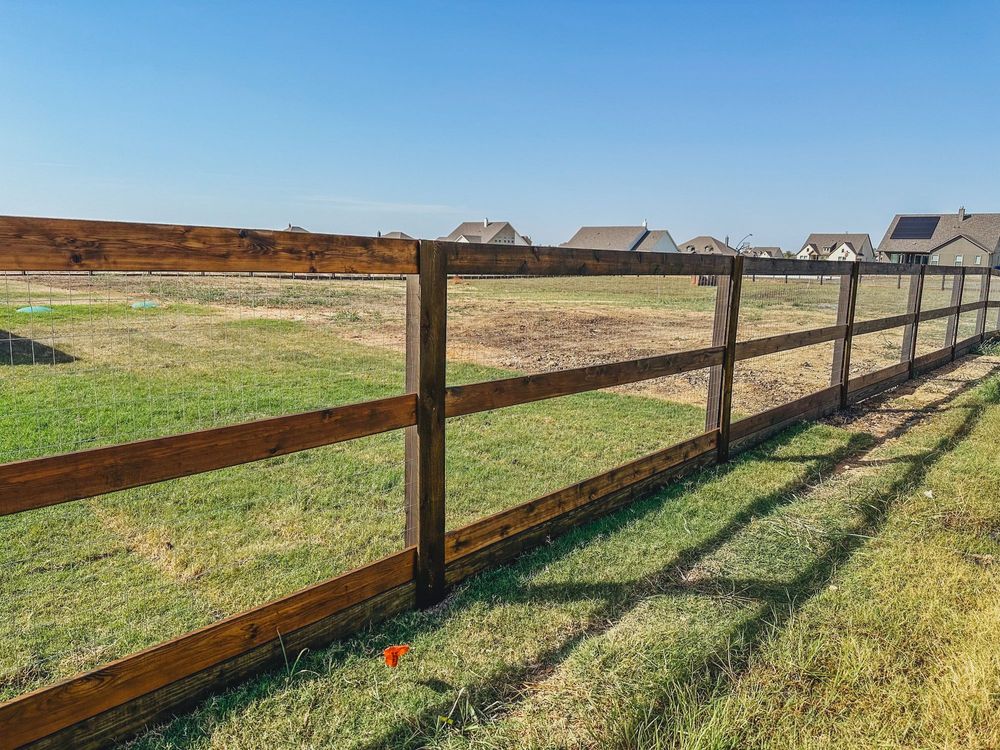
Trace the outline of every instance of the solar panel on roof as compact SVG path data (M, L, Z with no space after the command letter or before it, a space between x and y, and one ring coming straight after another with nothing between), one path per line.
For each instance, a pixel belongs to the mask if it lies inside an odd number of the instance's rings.
M892 234L890 239L930 239L933 235L940 220L940 216L912 216L908 217L900 217Z

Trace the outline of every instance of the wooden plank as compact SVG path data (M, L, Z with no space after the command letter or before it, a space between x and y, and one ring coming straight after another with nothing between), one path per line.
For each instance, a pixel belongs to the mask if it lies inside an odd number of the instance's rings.
M843 338L847 331L847 327L844 323L831 326L786 334L781 334L737 343L735 347L735 360L739 361L752 358Z
M860 267L858 263L853 263L850 275L842 277L838 306L838 324L844 325L846 330L843 338L835 341L831 369L831 385L840 385L840 408L846 407L851 358L854 322L860 274Z
M992 274L986 273L981 280L980 296L979 300L980 308L977 315L976 326L976 330L981 340L985 335L986 321L992 277Z
M877 319L858 321L855 322L853 332L854 336L858 336L882 331L906 325L912 324L915 316L911 313L904 314ZM912 276L911 281L919 277Z
M941 349L916 357L913 362L913 373L918 374L934 369L950 359L952 348L948 346Z
M981 301L975 301L959 305L958 310L959 314L982 310L985 304Z
M419 388L420 336L420 275L413 274L406 277L405 342L405 391L417 395ZM415 419L413 424L404 430L404 477L405 509L404 542L406 546L415 546L417 538L417 527L419 511L418 470L419 436Z
M946 341L951 348L951 358L954 359L955 355L955 347L959 325L959 317L962 307L961 302L964 290L965 272L964 267L961 272L955 278L953 282L952 294L950 302L952 307L956 310L955 314L949 317L947 325Z
M918 264L889 263L862 261L860 264L860 273L864 276L874 275L903 276L913 276L918 275L922 266Z
M809 276L813 275L834 276L845 275L851 272L852 263L848 261L813 261L788 259L750 258L746 257L744 272L751 275L797 276Z
M324 648L333 642L413 608L415 604L415 585L411 582L387 591L292 632L282 632L281 640L272 640L218 664L162 687L24 746L33 750L102 750L117 742L123 741L195 707L202 701L265 671L272 669L287 669L288 662L304 651Z
M570 369L451 387L446 388L446 416L452 417L630 383L704 368L722 362L722 347L710 347L702 349L656 356L621 362Z
M851 379L848 384L848 389L849 393L856 392L887 380L892 379L901 374L909 371L909 362L902 362L864 374Z
M977 334L955 343L955 356L956 358L969 352L976 348L981 342L981 338L979 334Z
M449 274L482 275L494 274L535 276L558 275L584 276L603 275L715 275L727 273L732 259L724 256L672 253L631 252L553 247L527 247L506 245L439 242L447 256L447 269Z
M732 423L732 432L733 440L747 436L773 424L783 423L788 420L796 418L814 408L831 403L838 403L840 395L840 385L834 385L793 401Z
M905 327L901 351L901 360L909 363L909 378L914 377L913 363L915 359L924 285L926 276L925 272L926 266L922 265L920 273L912 278L908 293L907 311L913 315L913 322Z
M888 378L881 380L866 387L855 390L849 391L849 403L856 403L862 401L886 391L908 380L910 376L909 373L909 363L900 363L908 365L906 371L898 373Z
M453 558L448 566L447 581L450 586L472 575L510 560L525 551L545 543L553 537L589 522L653 493L674 479L715 461L716 451L713 444L707 449L682 463L611 491L587 503L568 510L517 533L502 537L485 546L467 547L464 553Z
M59 271L170 271L217 272L352 273L416 273L417 243L409 240L247 229L2 216L0 220L0 270Z
M4 727L3 747L17 747L41 738L177 681L203 671L295 630L320 621L361 602L412 580L416 558L412 547L402 552L243 613L228 618L81 675L0 704L0 727Z
M0 465L0 515L4 515L260 460L384 432L414 424L416 419L416 399L412 394L385 399L158 438L46 457L26 460Z
M722 351L726 350L729 333L730 298L732 286L731 277L735 262L731 261L728 277L718 277L716 289L712 333L712 345ZM722 420L722 388L723 376L722 357L717 364L710 368L709 375L705 427L705 431L719 430Z
M418 606L425 607L439 602L445 595L444 537L445 533L445 418L447 293L446 256L434 241L421 241L419 256L419 292L417 299L419 322L419 339L411 345L417 350L416 361L408 363L408 369L413 366L417 390L417 409L415 449L410 457L414 462L414 486L408 494L409 514L416 520L407 542L415 545L417 553L416 588Z
M448 533L446 537L446 560L449 564L462 557L551 520L570 511L680 465L698 456L716 450L719 431L711 431L692 439L656 452L550 494L500 512Z
M922 310L918 316L918 322L924 322L930 320L946 317L956 314L957 310L957 306L946 306L948 307L937 308L929 310Z
M730 440L732 409L732 395L735 364L736 358L735 354L741 298L741 288L744 275L744 256L738 256L733 258L726 325L726 348L723 363L719 415L719 434L717 450L717 462L722 463L728 461L730 453Z

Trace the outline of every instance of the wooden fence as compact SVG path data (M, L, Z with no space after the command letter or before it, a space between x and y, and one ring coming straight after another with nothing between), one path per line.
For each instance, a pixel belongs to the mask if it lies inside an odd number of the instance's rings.
M366 566L0 705L0 747L101 747L188 708L215 691L282 662L284 653L319 647L360 628L406 610L439 602L454 583L513 557L549 537L628 503L695 467L726 460L733 451L759 441L797 420L816 418L954 359L997 332L989 285L998 272L987 269L518 247L231 229L0 217L0 271L118 271L340 274L398 274L407 276L406 393L385 399L0 465L0 516L66 502L399 429L406 430L407 518L406 549ZM719 277L711 347L594 366L450 387L445 382L448 274L529 276L694 275ZM445 423L448 418L665 376L710 367L707 421L703 434L560 490L445 533ZM746 341L736 339L744 277L821 275L840 280L836 325ZM735 362L824 342L835 342L830 386L749 418L731 421ZM860 275L896 275L908 305L905 314L855 322ZM849 378L853 336L903 327L901 363ZM916 357L917 332L921 322L948 318L945 346ZM951 305L922 310L923 286L939 274L953 278ZM978 301L962 304L964 280L975 273L982 276ZM976 334L957 341L959 316L975 313Z

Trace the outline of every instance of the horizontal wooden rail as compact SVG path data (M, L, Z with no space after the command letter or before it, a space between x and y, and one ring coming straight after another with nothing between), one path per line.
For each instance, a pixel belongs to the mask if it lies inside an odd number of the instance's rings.
M416 274L418 243L414 240L364 237L281 231L1 216L0 221L0 271L153 271L331 273L377 273Z
M947 307L937 308L929 310L923 310L919 313L918 318L919 322L923 322L953 315L958 312L958 306L949 306Z
M836 325L827 327L773 336L737 343L735 349L735 357L737 361L790 350L845 337L847 325Z
M850 393L862 390L891 379L900 375L908 373L909 369L909 362L902 362L851 378L848 384L848 392Z
M558 247L536 247L446 242L437 242L447 255L447 270L449 274L484 275L517 275L540 276L562 275L583 276L606 275L727 275L731 267L731 259L723 256L671 253L630 252L610 250L588 250Z
M913 324L915 316L911 313L904 314L877 319L858 321L854 322L854 330L853 332L855 336L878 332L901 326Z
M731 432L734 441L748 436L768 427L781 424L791 419L797 418L806 413L816 408L839 403L840 393L840 385L838 384L808 395L804 397L732 423Z
M983 340L979 334L975 335L957 342L955 346L955 356L957 357L963 355L978 346Z
M960 305L958 311L959 313L963 313L975 311L985 308L985 303L982 301L976 301L972 302L966 303Z
M408 394L391 398L152 439L0 465L0 516L264 459L410 426L415 423L416 395Z
M616 386L709 367L722 363L723 347L709 347L701 349L622 362L556 371L452 387L446 389L445 416L453 417L597 389Z
M919 274L921 266L917 264L912 264L880 262L870 262L864 261L860 263L860 274L863 276L880 275L893 276L906 276Z
M913 361L913 371L918 374L934 368L940 364L947 361L951 358L952 350L950 346L942 348L917 357Z
M457 559L568 512L608 494L667 470L700 455L714 451L718 441L718 430L713 430L697 437L646 456L550 494L497 513L447 534L445 546L446 562L451 563Z
M744 276L756 275L793 276L805 276L814 275L833 276L850 274L853 263L846 261L836 261L758 258L745 257L744 262Z
M283 636L412 580L414 575L415 555L411 547L387 558L179 637L81 675L0 704L0 727L5 728L0 747L13 748L38 739L176 681L221 663L250 649Z

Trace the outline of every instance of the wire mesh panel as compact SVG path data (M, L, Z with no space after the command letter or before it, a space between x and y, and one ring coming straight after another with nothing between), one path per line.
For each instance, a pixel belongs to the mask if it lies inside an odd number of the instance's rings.
M882 331L860 335L855 335L852 340L850 367L850 376L854 377L879 370L900 363L903 359L904 327L897 327Z
M946 273L936 274L928 273L925 278L921 303L921 310L925 312L951 306L955 286L960 275L950 271ZM949 318L945 317L919 322L916 349L916 357L936 351L950 344L947 335L949 328Z
M404 390L405 289L402 281L183 274L179 275L47 273L2 275L0 284L0 463L172 434L401 394ZM347 571L404 547L404 433L398 431L0 518L0 699L14 696Z
M890 275L876 274L861 274L859 279L854 321L863 321L895 316L908 313L908 298L911 281L917 275L899 274Z
M211 275L77 274L50 273L0 276L0 387L5 408L0 413L0 462L21 459L349 403L401 393L404 385L404 282Z
M455 385L513 375L575 368L635 359L710 346L716 291L715 284L698 285L698 280L687 276L599 276L595 277L486 278L451 278L448 288L448 385Z
M984 285L986 277L980 273L979 269L971 270L965 274L961 303L962 305L979 302L984 289ZM958 322L957 341L961 341L979 334L980 311L969 311L960 314Z
M748 271L744 275L741 295L738 340L742 341L834 325L837 321L837 311L841 280L841 276L813 275L788 276L756 274Z
M736 362L734 373L732 405L732 421L750 416L801 398L831 385L831 370L834 342L826 342Z

